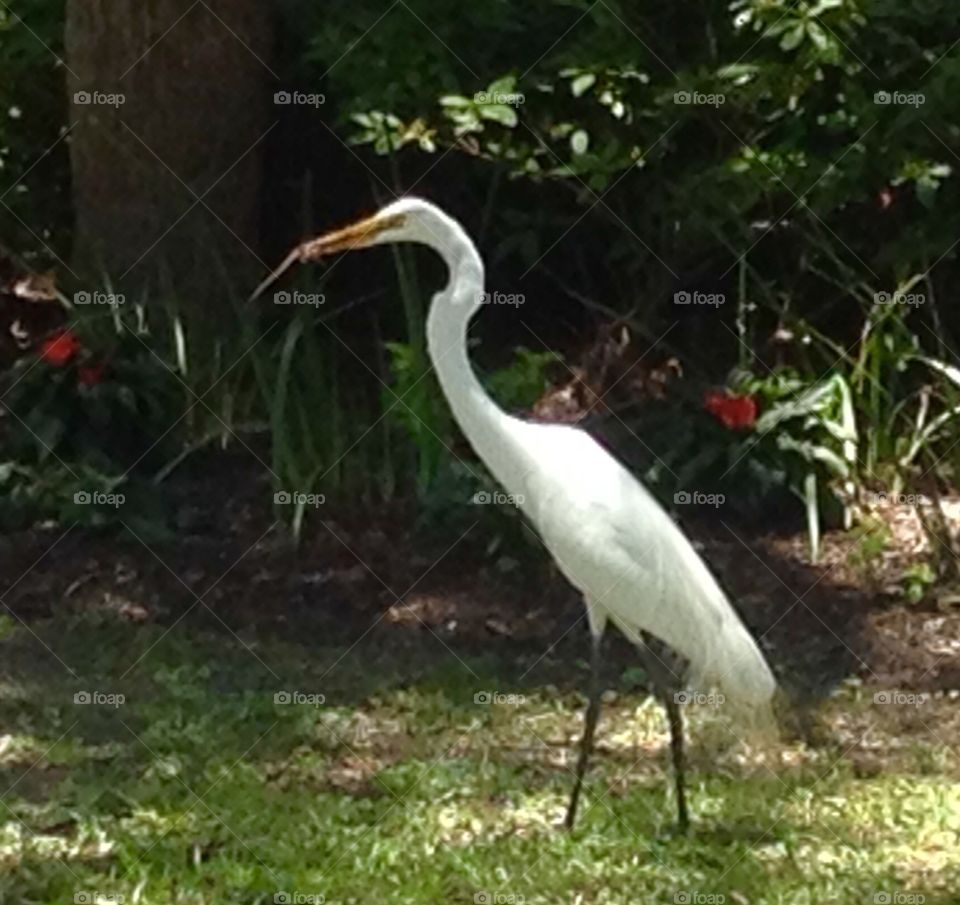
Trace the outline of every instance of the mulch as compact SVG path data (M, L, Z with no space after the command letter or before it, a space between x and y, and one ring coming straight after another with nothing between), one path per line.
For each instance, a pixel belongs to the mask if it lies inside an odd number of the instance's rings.
M123 529L105 531L44 525L0 538L0 573L7 612L27 624L57 615L96 612L136 625L147 623L172 624L190 610L190 619L215 630L323 638L329 643L349 644L367 633L387 644L400 643L407 633L433 632L455 647L481 650L508 644L533 651L586 652L580 600L544 558L533 553L508 570L485 553L487 539L475 533L426 541L412 532L413 514L401 505L371 511L317 511L297 547L274 515L270 490L257 469L225 457L201 463L171 478L168 503L175 514L175 531L165 538L148 539ZM685 522L683 526L723 584L785 684L804 691L826 691L852 675L871 685L929 691L960 688L960 609L934 601L909 606L898 591L904 570L923 552L915 535L904 536L902 512L889 513L893 542L879 563L856 567L857 530L826 533L820 563L811 564L803 535L750 532L717 519ZM612 656L629 659L629 647L619 645Z

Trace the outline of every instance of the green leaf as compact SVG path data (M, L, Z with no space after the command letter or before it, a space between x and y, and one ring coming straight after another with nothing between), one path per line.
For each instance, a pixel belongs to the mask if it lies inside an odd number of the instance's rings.
M722 79L738 80L750 76L758 74L761 70L761 68L753 64L738 63L721 67L717 72L717 76Z
M592 173L587 182L589 188L596 192L602 192L606 190L610 183L610 180L608 174L597 172L593 174Z
M444 95L439 100L440 105L446 107L469 107L473 101L465 97L457 95Z
M806 32L815 46L820 50L825 50L829 44L829 40L827 34L821 26L815 22L811 21L807 23Z
M820 444L795 439L786 434L777 436L777 445L779 449L799 454L805 461L812 463L821 462L832 472L843 479L849 476L849 470L845 461L832 450Z
M572 81L570 86L571 92L574 97L580 97L596 83L596 76L590 72L579 76Z
M806 33L805 23L801 23L786 32L780 42L780 48L785 51L791 51L797 48L802 42Z
M494 81L489 84L487 91L490 94L510 94L514 92L516 87L516 77L512 75L508 75Z
M929 210L935 206L940 184L937 180L922 178L916 181L916 189L917 197L921 204Z
M917 359L932 369L937 371L941 374L946 377L960 388L960 369L954 366L937 359L930 358L925 356L916 356Z
M807 12L807 16L811 18L816 17L825 12L831 9L838 8L843 5L844 0L820 0L820 2L813 8Z
M584 129L579 129L570 136L570 146L573 154L578 156L586 153L589 147L589 135Z
M479 106L478 111L481 118L498 122L508 127L515 127L518 122L518 117L514 109L505 105L496 104Z
M784 33L791 27L791 23L795 21L795 19L788 19L785 16L764 30L764 37L776 37Z

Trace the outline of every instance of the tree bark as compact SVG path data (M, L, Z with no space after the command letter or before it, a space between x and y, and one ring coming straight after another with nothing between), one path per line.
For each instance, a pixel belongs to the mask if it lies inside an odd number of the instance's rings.
M65 41L67 57L72 177L75 214L74 268L99 286L108 278L114 291L168 293L205 301L248 286L248 275L265 269L257 254L263 140L272 125L270 102L274 79L269 60L273 45L271 5L260 0L68 0Z

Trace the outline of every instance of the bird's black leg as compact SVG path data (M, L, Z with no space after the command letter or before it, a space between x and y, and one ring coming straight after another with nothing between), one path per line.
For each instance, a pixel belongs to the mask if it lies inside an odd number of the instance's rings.
M671 737L671 749L674 772L678 815L678 828L681 833L686 833L689 827L689 818L686 799L684 723L676 693L680 686L679 680L648 646L644 643L640 648L641 657L652 683L655 695L660 698L666 709Z
M667 712L671 735L671 746L678 812L678 827L681 833L686 833L689 827L689 820L686 800L685 775L684 728L680 706L671 692L667 692L663 697L664 702Z
M600 679L601 651L603 634L591 634L591 671L589 697L579 757L576 769L576 778L565 820L566 830L572 830L574 824L583 781L592 747L600 711L602 690Z

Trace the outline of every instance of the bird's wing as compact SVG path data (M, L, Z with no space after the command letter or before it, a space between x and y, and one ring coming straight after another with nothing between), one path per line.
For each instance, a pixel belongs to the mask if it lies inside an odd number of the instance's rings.
M763 656L703 560L662 507L632 474L588 435L578 429L550 426L536 434L535 459L537 467L530 472L529 493L534 507L528 512L564 574L595 605L605 608L617 623L636 632L646 631L670 645L690 662L691 681L698 686L720 685L730 697L746 701L766 700L773 693L774 681Z
M630 504L618 508L613 522L615 542L625 557L649 563L647 569L653 576L648 588L631 589L636 595L636 605L627 608L637 613L637 627L650 632L682 654L690 663L691 683L702 688L717 686L729 696L744 703L765 702L773 695L775 682L763 655L715 578L688 539L647 491L629 476L633 488L623 494ZM641 518L644 523L641 530L637 523ZM637 512L636 519L630 516L630 511Z

